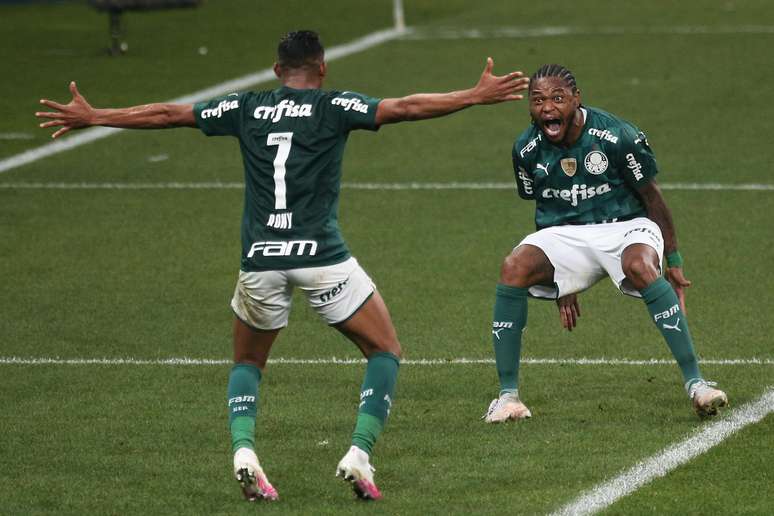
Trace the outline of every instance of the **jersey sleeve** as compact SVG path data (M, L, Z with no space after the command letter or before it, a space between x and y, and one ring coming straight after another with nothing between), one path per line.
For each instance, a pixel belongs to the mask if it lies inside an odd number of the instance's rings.
M233 93L228 95L197 103L194 106L194 115L197 126L208 136L219 136L226 135L237 136L240 132L242 121L242 110L244 107L246 93L240 94Z
M656 176L658 169L655 156L648 143L645 133L633 126L627 126L621 133L622 142L621 151L621 169L623 172L624 179L628 184L636 189L646 184Z
M519 149L523 147L518 140L514 145L512 152L512 163L517 185L518 194L523 199L529 200L534 199L534 178L530 172L531 168L525 159L521 157Z
M356 92L345 91L343 92L331 92L329 110L338 120L339 126L342 132L346 132L357 129L365 129L375 131L380 127L376 124L376 113L377 107L381 99L367 96Z

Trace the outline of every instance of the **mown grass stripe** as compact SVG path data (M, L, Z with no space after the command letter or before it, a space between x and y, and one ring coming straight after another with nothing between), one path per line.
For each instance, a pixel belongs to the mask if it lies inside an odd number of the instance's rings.
M664 476L671 471L706 452L746 426L757 423L774 411L774 388L769 387L760 398L728 413L724 418L698 430L682 441L669 446L661 452L640 462L612 479L601 483L552 514L557 516L594 514L607 508L621 498L630 494L649 483L653 479Z
M140 182L136 183L110 182L0 182L0 189L19 189L94 190L157 190L243 189L243 182ZM345 189L385 191L400 190L515 190L515 182L453 182L411 182L389 183L367 182L343 182L341 186ZM665 190L754 191L774 191L774 184L756 183L677 183L659 183L660 187Z
M149 365L192 366L223 365L232 363L231 359L217 359L178 357L147 359L130 357L100 358L23 357L8 356L0 358L0 365ZM603 358L523 358L520 363L533 365L624 366L675 365L672 359L643 359ZM456 365L490 365L495 363L493 358L466 358L434 358L405 359L400 362L404 365L421 366ZM312 365L349 365L365 363L365 359L328 357L324 358L280 358L269 359L269 364ZM704 365L774 365L774 358L756 358L715 359L704 359L699 362Z

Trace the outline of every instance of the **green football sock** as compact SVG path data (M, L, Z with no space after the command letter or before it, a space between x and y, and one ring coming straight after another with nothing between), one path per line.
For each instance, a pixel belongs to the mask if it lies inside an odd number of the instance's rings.
M520 359L522 332L527 322L528 289L498 284L496 288L496 297L494 309L493 340L497 372L499 377L501 393L506 392L515 392L518 387L518 378Z
M682 373L686 389L693 383L702 378L699 368L685 314L681 311L678 297L673 288L665 278L661 277L640 291L647 306L649 312L666 341L668 346L677 362Z
M228 386L229 427L231 432L232 452L243 447L254 449L255 445L255 421L257 413L258 386L261 380L261 371L255 366L248 364L235 364L230 371Z
M382 431L391 407L399 366L399 358L393 354L386 352L376 352L369 357L364 379L360 394L360 402L356 424L352 437L352 445L356 446L370 455L374 445Z

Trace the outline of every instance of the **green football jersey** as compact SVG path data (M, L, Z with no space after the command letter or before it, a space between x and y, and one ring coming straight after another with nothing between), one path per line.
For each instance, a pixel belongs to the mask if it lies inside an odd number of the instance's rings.
M651 180L657 173L657 165L644 133L632 124L601 110L584 106L585 124L577 141L569 148L554 145L543 137L541 130L533 123L515 142L512 154L519 196L525 199L534 199L536 203L535 223L538 229L558 225L596 223L645 216L646 212L636 190Z
M375 120L376 109L380 100L356 93L280 87L276 90L233 94L196 104L194 110L197 125L207 136L228 135L238 137L244 164L245 194L241 232L242 246L241 269L245 271L275 270L324 266L341 262L351 256L341 234L337 218L342 159L349 132L355 129L378 130Z

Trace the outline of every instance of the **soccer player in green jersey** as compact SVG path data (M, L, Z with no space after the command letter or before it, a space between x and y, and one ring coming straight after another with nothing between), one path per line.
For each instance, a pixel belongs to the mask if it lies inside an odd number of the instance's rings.
M352 484L357 495L367 500L382 497L374 482L369 456L390 411L397 375L401 348L384 301L370 279L346 247L338 226L337 211L343 152L350 131L357 129L377 130L385 124L443 116L477 104L488 104L521 99L529 80L519 71L495 77L491 57L474 88L441 94L417 94L399 98L378 99L347 91L321 90L327 70L322 43L312 30L288 33L280 42L274 70L282 85L275 90L236 93L193 105L152 104L121 109L93 109L71 82L72 101L67 105L41 99L41 103L56 111L36 113L38 117L51 119L40 127L58 127L54 139L73 129L97 125L126 128L199 127L206 135L228 135L238 138L244 163L245 184L241 266L231 306L234 313L234 364L228 381L228 403L234 473L247 499L277 499L278 495L261 468L255 452L255 426L259 386L272 344L287 323L293 287L300 287L322 319L350 339L368 360L359 398L360 403L350 448L338 464L337 473Z
M519 398L518 379L522 331L526 326L528 296L557 300L563 327L572 330L580 313L576 295L606 276L625 294L642 298L654 322L666 341L681 370L685 387L695 410L702 417L712 415L728 403L726 394L703 379L699 369L684 309L684 289L690 285L684 274L671 214L655 180L657 168L655 159L644 133L630 123L601 110L582 105L575 78L569 70L559 65L543 65L531 78L528 95L532 124L515 143L512 154L519 196L536 202L536 232L529 235L504 259L496 292L492 333L500 390L499 396L490 405L484 420L494 423L531 417L530 411ZM663 254L668 262L664 278L661 274Z

